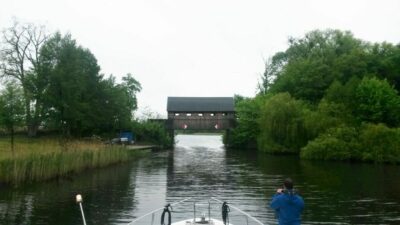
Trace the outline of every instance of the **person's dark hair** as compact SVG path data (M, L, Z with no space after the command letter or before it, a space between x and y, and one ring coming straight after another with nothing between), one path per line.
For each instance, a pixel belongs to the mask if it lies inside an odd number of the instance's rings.
M285 179L284 183L284 187L287 189L293 189L293 184L294 186L293 181L291 178L286 178L288 179Z

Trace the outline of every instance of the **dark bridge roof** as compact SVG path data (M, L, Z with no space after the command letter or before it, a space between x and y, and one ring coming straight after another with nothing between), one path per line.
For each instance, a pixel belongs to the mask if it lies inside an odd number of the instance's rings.
M234 101L233 97L168 97L167 110L169 112L234 112Z

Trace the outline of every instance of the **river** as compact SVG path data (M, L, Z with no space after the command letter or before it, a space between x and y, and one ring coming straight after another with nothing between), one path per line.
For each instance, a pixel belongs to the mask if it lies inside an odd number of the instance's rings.
M54 224L63 225L80 225L82 222L78 205L74 203L75 194L82 193L84 200L83 206L88 224L105 224L118 225L127 224L139 216L162 206L167 202L172 203L190 197L195 197L199 200L214 196L237 206L266 224L275 224L274 212L267 206L276 189L280 187L284 178L291 177L295 182L295 186L307 203L303 215L303 224L400 224L400 166L356 163L304 161L294 156L273 156L255 152L225 150L219 135L178 135L175 150L152 152L137 161L89 171L63 179L55 180L12 189L0 186L0 224L15 225L31 224L36 225ZM178 219L192 216L193 203L189 202L184 206L174 207L173 218ZM232 212L230 221L236 225L244 225L244 219ZM149 224L148 220L136 224ZM219 210L220 205L212 205ZM155 221L160 221L158 213ZM198 211L205 210L198 206Z

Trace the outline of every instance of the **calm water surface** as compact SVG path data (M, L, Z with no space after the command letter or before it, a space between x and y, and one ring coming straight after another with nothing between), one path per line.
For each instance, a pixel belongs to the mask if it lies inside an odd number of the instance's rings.
M152 152L138 161L87 172L65 179L38 184L16 189L0 187L0 224L18 225L23 224L43 224L78 225L82 224L79 208L74 202L75 193L82 193L84 200L84 208L88 224L127 224L139 216L154 209L162 207L166 202L172 203L188 197L195 197L199 200L214 196L238 206L266 224L275 224L274 212L267 207L272 195L286 177L292 177L305 200L306 206L303 217L303 224L400 224L400 166L322 162L313 162L300 160L296 157L263 155L255 152L225 151L220 136L180 135L176 137L178 143L173 151ZM178 219L191 217L192 202L174 208L173 218ZM245 224L243 218L232 212L231 221L236 225ZM203 207L198 205L198 211L208 211ZM140 224L149 224L149 220L143 220ZM220 205L213 205L219 213ZM159 224L159 213L154 220Z

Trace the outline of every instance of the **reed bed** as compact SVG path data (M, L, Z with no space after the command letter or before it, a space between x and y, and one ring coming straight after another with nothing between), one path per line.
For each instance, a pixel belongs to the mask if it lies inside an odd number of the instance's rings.
M10 151L5 149L4 140L0 139L0 182L5 184L16 185L27 182L31 182L50 179L65 176L69 174L77 173L86 169L92 168L103 167L108 165L127 161L141 154L136 151L130 151L120 146L106 146L98 142L76 141L71 141L62 145L56 140L47 139L39 140L18 139L15 150L14 155Z

